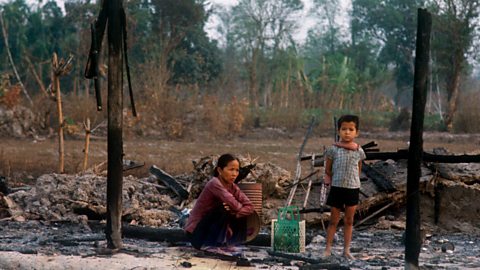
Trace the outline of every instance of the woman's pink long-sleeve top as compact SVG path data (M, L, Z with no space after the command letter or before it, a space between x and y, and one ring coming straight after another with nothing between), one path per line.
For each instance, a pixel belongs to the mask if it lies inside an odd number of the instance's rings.
M251 202L245 194L240 189L236 184L233 184L227 188L221 182L221 180L213 176L205 186L197 200L194 207L191 212L185 227L185 231L192 233L202 218L210 211L218 207L222 207L224 203L229 206L231 213L235 215L238 218L247 216L253 213L254 208Z

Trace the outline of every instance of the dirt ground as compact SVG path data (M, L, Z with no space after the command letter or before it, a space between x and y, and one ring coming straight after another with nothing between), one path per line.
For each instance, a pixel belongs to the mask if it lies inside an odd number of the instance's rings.
M124 138L124 159L145 163L143 167L127 172L139 177L148 177L148 169L153 164L171 174L176 175L191 171L193 167L192 160L211 155L217 155L227 152L250 157L257 162L271 162L293 173L295 169L297 156L305 134L287 134L274 129L253 131L249 133L248 137L242 137L230 139L216 139L197 137L187 140L180 140L176 141L150 138ZM58 172L58 138L25 139L20 140L5 138L0 139L0 175L15 180L30 182L42 174ZM480 134L456 135L445 133L424 133L424 150L429 151L437 147L445 147L449 152L457 154L472 153L480 151ZM365 132L361 134L357 141L361 144L376 141L381 151L395 151L408 148L409 133L377 132ZM76 173L82 170L84 155L84 140L80 138L70 139L66 138L65 143L65 173ZM93 138L89 146L88 168L97 165L107 160L107 142L105 138ZM327 134L318 135L314 134L308 140L303 152L306 155L314 153L322 153L324 148L332 143L334 137Z
M252 162L271 162L289 171L294 174L297 156L304 134L286 134L277 130L251 131L248 136L230 139L211 139L200 136L189 140L176 141L150 138L124 138L124 158L145 164L145 166L126 172L139 177L147 177L150 165L155 165L174 175L190 172L193 168L192 160L211 155L217 155L227 152L251 157ZM136 250L135 252L124 252L109 256L100 256L92 251L98 243L88 243L89 252L81 254L68 254L57 248L32 254L7 251L0 252L0 269L179 269L188 268L186 262L192 263L194 269L301 269L301 265L294 262L290 265L283 263L265 265L259 264L252 268L241 268L231 262L193 256L193 251L184 247L169 247L164 244L147 244L143 242L126 240L127 251ZM31 184L41 175L58 172L58 151L56 138L34 138L20 140L5 138L0 140L0 176L6 177L12 185ZM403 255L402 231L364 232L354 233L353 247L357 248L356 256L361 258L356 264L350 265L351 269L402 269ZM480 262L471 263L479 249L477 236L433 234L432 238L422 248L422 264L425 269L435 269L440 265L442 269L463 269L462 267L480 270ZM424 151L430 151L437 147L442 147L455 154L478 154L480 149L480 134L456 135L442 133L424 133ZM376 141L381 151L394 151L408 148L409 133L363 132L358 140L360 144ZM84 141L80 138L68 138L65 143L65 171L70 174L80 172L82 168ZM105 138L96 138L91 141L89 152L89 167L98 165L107 160L107 142ZM304 154L322 153L324 147L332 143L334 137L327 134L320 135L314 134L305 145ZM318 257L325 240L319 239L316 245L310 246L306 256ZM443 242L449 238L456 243L457 248L455 252L441 252ZM55 238L52 233L48 239L34 236L27 243L33 243L48 247L49 238ZM381 248L380 241L391 242L392 247ZM263 248L252 252L266 254ZM23 224L18 227L28 230ZM1 236L5 232L0 228ZM392 241L385 241L386 237Z

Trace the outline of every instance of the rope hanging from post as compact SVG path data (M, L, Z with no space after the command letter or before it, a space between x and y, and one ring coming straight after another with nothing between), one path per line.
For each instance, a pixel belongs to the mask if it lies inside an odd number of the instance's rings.
M136 117L137 115L135 106L133 93L131 81L129 64L128 60L127 47L127 33L126 20L126 16L124 8L121 8L121 20L123 35L123 52L125 61L125 65L127 74L127 78L129 91L130 100L132 112L132 115Z
M84 75L86 79L94 79L95 94L97 103L97 110L101 112L102 108L101 87L100 83L99 56L101 49L103 37L108 19L105 10L107 10L106 3L105 3L101 10L98 18L95 22L91 24L91 44ZM132 87L127 50L127 37L126 14L123 6L120 11L123 40L123 54L125 62L131 107L133 116L137 116Z

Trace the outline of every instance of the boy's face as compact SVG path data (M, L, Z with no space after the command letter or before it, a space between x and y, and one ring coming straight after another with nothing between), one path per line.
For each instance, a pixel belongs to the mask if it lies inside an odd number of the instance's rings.
M354 122L342 122L340 127L339 130L339 135L341 139L342 142L352 142L358 135L358 131Z

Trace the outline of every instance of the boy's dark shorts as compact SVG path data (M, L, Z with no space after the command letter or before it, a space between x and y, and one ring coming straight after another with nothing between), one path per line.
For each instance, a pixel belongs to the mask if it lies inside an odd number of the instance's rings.
M359 201L359 193L360 189L352 189L332 186L329 193L326 204L332 207L338 208L343 210L345 206L353 206L358 205Z

